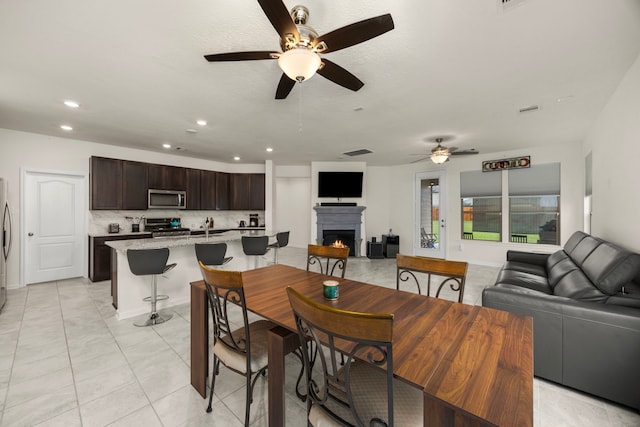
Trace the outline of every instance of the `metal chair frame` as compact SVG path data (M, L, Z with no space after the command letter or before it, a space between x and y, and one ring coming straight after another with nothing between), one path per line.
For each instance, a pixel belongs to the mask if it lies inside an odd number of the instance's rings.
M449 284L450 289L455 292L459 292L458 302L462 302L464 293L466 274L468 265L466 262L450 261L441 259L398 254L396 259L397 267L397 273L396 288L400 291L400 283L409 281L411 278L415 282L419 294L423 293L420 285L420 281L416 273L427 274L427 280L426 295L431 295L431 279L432 275L441 276L445 278L437 287L435 297L439 298L441 291L446 284Z
M310 340L315 345L302 348L307 384L307 413L310 413L312 405L316 405L327 415L338 423L348 426L359 426L372 425L394 426L393 401L393 361L392 346L393 314L356 312L343 310L317 303L288 286L287 291L294 314L300 341ZM387 419L374 418L364 421L357 410L353 397L351 379L351 370L354 363L367 363L386 369ZM332 404L345 408L351 419L346 419L331 408ZM321 378L314 378L314 359L320 361ZM336 360L338 354L347 354L345 365L339 367ZM343 349L349 348L348 352L343 353L335 347L338 340Z
M276 242L268 245L268 248L274 249L274 264L277 263L278 251L279 249L288 246L289 240L290 230L285 232L278 232L276 235Z
M246 377L245 426L249 426L250 408L253 398L253 390L257 380L260 375L264 376L267 368L266 366L256 372L251 371L251 335L250 331L241 272L224 270L216 270L208 267L199 260L199 265L203 276L214 326L214 344L221 343L232 351L245 355L246 363L245 373L227 366L230 370ZM244 339L236 340L234 336L231 322L229 318L229 310L235 307L240 307L242 311L243 324L245 333ZM212 412L212 400L215 384L215 379L219 371L220 360L214 352L209 401L206 412Z
M319 266L321 274L334 275L336 268L342 273L340 277L344 278L346 270L349 253L349 248L347 247L341 248L329 246L312 245L308 245L307 264L307 271L310 271L310 266L317 265Z

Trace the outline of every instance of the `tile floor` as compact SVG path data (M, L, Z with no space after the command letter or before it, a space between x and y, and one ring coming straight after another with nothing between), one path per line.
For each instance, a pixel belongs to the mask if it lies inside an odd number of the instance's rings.
M10 290L7 303L0 316L0 426L137 426L241 426L244 418L244 381L242 377L223 369L216 385L214 410L210 415L205 412L206 402L189 385L189 305L172 307L173 318L165 324L148 328L135 328L132 318L118 322L111 304L109 282L92 283L86 279L71 279ZM537 379L534 383L534 422L536 426L640 426L640 415L635 411ZM348 261L347 277L395 288L395 265L392 259L376 260L357 258ZM293 389L299 362L292 356L287 362L287 425L305 426L305 406L294 396ZM472 265L469 270L465 303L480 304L481 288L492 283L497 273L497 268ZM267 380L258 380L251 410L252 426L267 426ZM280 263L304 267L306 250L288 247L280 250Z

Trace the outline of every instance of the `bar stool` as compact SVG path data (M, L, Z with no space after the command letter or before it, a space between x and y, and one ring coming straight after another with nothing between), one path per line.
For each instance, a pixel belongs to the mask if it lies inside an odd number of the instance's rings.
M274 249L274 263L277 263L278 249L287 246L289 242L289 238L290 230L285 232L278 232L276 235L276 242L268 245L268 248Z
M165 300L169 298L167 295L157 295L157 289L156 278L158 274L163 274L169 271L175 267L177 263L167 264L169 253L169 248L162 248L158 249L131 249L127 250L127 257L130 269L133 274L137 276L152 275L151 286L151 296L142 299L151 303L151 311L149 317L144 321L134 323L134 325L142 327L156 325L168 321L172 317L171 313L162 315L157 312L156 305L158 300Z
M262 256L266 254L270 248L268 246L268 236L242 236L241 241L244 254L250 256L254 256L254 268L257 268L258 262L258 257Z
M227 248L227 243L196 243L194 246L197 260L202 262L206 266L218 266L226 264L231 261L234 257L225 257Z

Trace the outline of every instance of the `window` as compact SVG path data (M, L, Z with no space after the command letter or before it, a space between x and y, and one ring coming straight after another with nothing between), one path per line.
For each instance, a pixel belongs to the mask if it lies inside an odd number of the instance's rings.
M464 239L474 240L497 241L502 241L502 186L500 173L485 173L477 171L461 173L461 234Z
M559 244L560 183L560 167L558 163L551 164L537 165L527 169L516 169L508 171L509 192L509 221L510 241L517 243L528 243Z

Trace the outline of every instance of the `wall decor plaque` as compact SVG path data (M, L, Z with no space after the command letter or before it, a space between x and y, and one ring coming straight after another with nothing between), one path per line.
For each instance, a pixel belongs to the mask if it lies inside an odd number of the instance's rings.
M530 160L530 156L523 156L507 159L485 161L482 162L482 171L485 172L498 171L510 169L529 168L531 163Z

